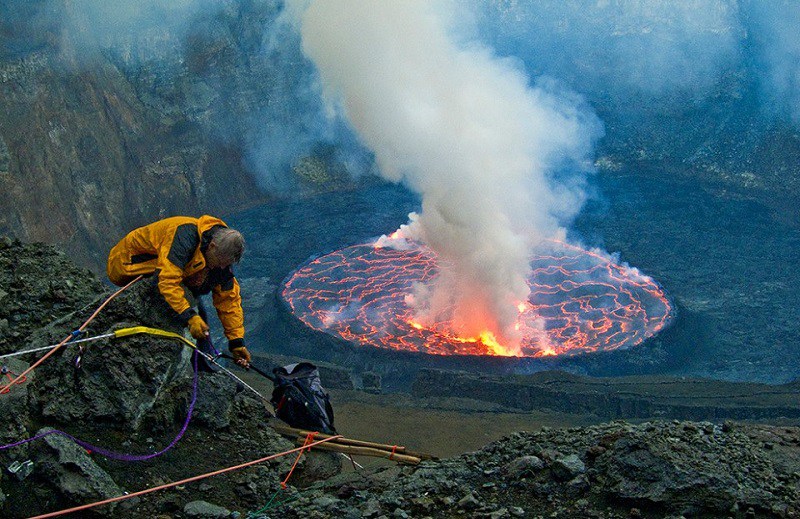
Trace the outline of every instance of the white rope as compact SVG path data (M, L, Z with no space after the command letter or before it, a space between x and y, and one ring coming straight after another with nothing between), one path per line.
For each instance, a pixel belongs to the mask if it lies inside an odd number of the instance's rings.
M228 369L218 363L214 357L204 352L197 350L202 355L210 362L217 366L221 370L240 384L254 393L265 402L270 403L270 400L265 397L258 391ZM51 350L60 346L56 344L47 346L14 352L8 354L0 355L0 360L3 359L42 351ZM88 342L115 337L114 332L102 335L70 341L64 345L69 346L75 344Z
M56 344L27 350L23 350L7 354L0 355L0 359L2 359L32 353L54 349L60 345ZM75 340L67 342L64 346L68 346L74 344L94 341L107 338L114 337L113 333L98 336Z
M266 402L271 404L271 402L259 392L236 375L232 372L217 362L215 358L208 354L198 350L203 356L218 367L224 372L231 377L241 384L245 387L253 392Z

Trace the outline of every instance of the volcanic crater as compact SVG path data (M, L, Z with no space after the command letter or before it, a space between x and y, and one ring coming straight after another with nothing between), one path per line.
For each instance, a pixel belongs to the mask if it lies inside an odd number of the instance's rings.
M424 245L401 240L400 246L384 246L380 241L349 246L311 259L294 270L284 281L280 296L290 312L306 326L355 345L435 355L500 356L531 357L565 356L632 348L666 327L673 317L673 306L664 291L653 279L597 250L590 250L556 241L547 241L532 255L528 281L531 291L528 300L520 303L516 328L522 338L521 348L514 350L496 342L491 336L465 337L454 332L451 324L453 309L445 309L423 324L409 303L416 286L435 283L442 268L449 267Z

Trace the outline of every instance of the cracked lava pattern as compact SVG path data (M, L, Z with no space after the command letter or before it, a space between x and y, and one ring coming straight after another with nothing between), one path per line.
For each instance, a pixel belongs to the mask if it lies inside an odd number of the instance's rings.
M300 267L286 279L281 295L295 316L308 326L356 344L441 355L508 355L502 347L492 347L480 339L456 337L452 333L445 318L425 327L415 322L413 310L405 302L415 283L429 284L436 279L439 263L431 250L418 246L407 251L363 244L348 247L313 259ZM520 356L535 357L605 351L635 346L665 327L671 318L672 306L661 287L634 268L617 264L604 255L559 242L547 242L547 252L538 253L531 259L530 296L527 303L521 303L517 327L522 336Z

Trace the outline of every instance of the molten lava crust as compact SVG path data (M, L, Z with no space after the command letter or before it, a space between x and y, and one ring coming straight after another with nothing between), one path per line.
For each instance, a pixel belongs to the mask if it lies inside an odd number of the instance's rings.
M423 326L415 319L414 310L405 304L416 283L429 284L435 282L441 265L431 250L420 246L405 250L363 244L352 246L312 259L287 277L281 294L295 316L310 327L354 343L382 348L422 352L438 355L509 355L508 349L485 337L469 338L459 337L451 331L446 312L442 312L432 325ZM636 269L616 263L602 254L562 243L548 242L547 251L538 253L531 259L530 294L528 302L520 305L517 327L522 336L521 356L534 357L604 351L635 346L665 327L671 318L672 306L661 287Z

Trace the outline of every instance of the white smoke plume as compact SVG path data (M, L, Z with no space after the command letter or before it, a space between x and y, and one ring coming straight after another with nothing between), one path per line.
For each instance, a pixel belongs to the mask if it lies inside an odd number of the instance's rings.
M318 67L328 101L346 118L375 157L383 177L402 182L422 196L422 211L409 228L450 266L435 285L423 291L427 296L414 298L420 320L429 322L447 308L454 308L454 332L473 337L488 329L509 346L517 342L513 327L518 315L517 304L527 299L530 249L540 240L558 232L562 223L575 215L584 199L580 181L555 182L559 170L583 164L601 130L598 120L573 96L556 96L554 84L543 82L535 88L514 61L496 57L490 49L477 43L457 45L437 8L458 6L421 0L374 2L370 0L321 0L313 2L302 15L302 48Z

